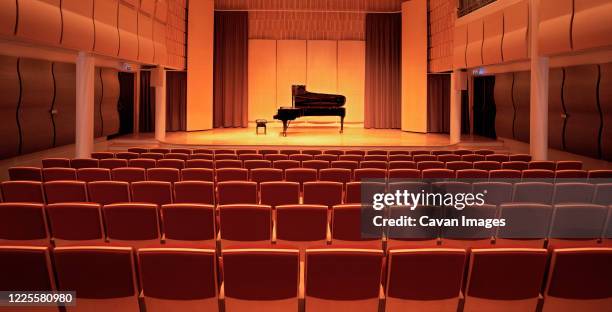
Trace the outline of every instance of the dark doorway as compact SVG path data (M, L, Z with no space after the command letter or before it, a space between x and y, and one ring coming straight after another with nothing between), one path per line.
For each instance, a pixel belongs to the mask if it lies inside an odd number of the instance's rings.
M118 106L118 110L120 121L119 135L129 134L133 133L134 125L133 121L134 119L134 74L127 72L119 72L120 93L119 98Z
M495 118L496 112L494 98L495 76L481 76L474 78L474 97L473 116L474 134L491 138L496 138L495 127Z

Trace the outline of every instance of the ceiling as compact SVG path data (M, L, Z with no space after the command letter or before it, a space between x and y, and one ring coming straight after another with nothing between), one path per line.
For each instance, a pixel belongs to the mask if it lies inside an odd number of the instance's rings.
M396 12L401 10L401 6L402 0L215 0L215 8L218 10L238 10L261 11L321 11L340 12L344 11L355 12Z

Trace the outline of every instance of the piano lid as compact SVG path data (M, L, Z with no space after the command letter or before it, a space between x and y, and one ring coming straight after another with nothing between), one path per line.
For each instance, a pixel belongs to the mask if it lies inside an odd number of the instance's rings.
M346 101L346 97L342 95L335 94L331 94L308 92L305 85L292 85L292 92L294 107L298 108L319 107L342 107Z

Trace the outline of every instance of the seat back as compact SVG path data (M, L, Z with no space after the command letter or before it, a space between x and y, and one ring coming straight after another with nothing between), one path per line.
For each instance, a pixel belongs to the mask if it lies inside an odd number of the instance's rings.
M360 204L344 204L333 206L331 224L332 244L336 247L352 247L363 248L382 249L382 228L378 228L374 229L381 232L376 233L369 233L365 236L362 232L362 217L365 213L362 209L374 210L370 208L364 207Z
M413 153L413 160L417 163L419 163L425 161L437 161L437 156L428 154L420 154L414 155Z
M555 177L556 181L567 179L586 180L588 175L588 172L584 170L574 170L570 169L568 170L559 170L555 171Z
M166 159L170 159L181 160L185 161L189 159L189 154L185 153L178 153L172 152L164 155L165 160Z
M105 205L102 210L106 227L107 236L110 242L114 244L125 244L132 247L153 246L160 244L160 235L159 226L158 209L155 204L135 203L122 203L116 204Z
M581 170L583 169L583 165L582 161L557 161L556 166L556 170Z
M46 211L52 235L56 246L79 245L96 245L103 244L105 237L101 213L100 205L91 203L60 203L58 204L51 204L46 207Z
M389 162L398 161L412 161L413 159L411 155L407 154L391 154L388 156L388 160Z
M389 161L388 164L388 168L389 170L396 169L416 169L417 167L416 163L413 161Z
M338 155L324 153L324 154L315 155L314 158L316 160L322 160L330 162L338 160Z
M83 158L76 158L70 160L70 165L71 167L76 169L85 168L95 168L99 167L99 162L97 159Z
M550 229L548 245L548 249L584 247L592 247L597 245L598 240L602 237L606 224L606 219L608 212L608 207L604 206L589 204L560 204L555 206Z
M115 154L115 157L119 159L125 159L129 161L129 160L138 158L140 157L139 153L127 152L119 152Z
M302 167L305 168L315 169L318 171L322 169L325 169L330 167L330 163L328 161L320 160L308 160L302 162Z
M271 168L272 164L271 161L267 160L245 160L243 163L244 168L249 170L259 168Z
M142 168L129 167L125 168L118 168L111 170L112 180L117 181L129 182L129 183L133 182L144 181L146 180L146 171Z
M187 168L182 170L181 171L181 181L199 181L214 182L214 169L196 168Z
M462 169L460 170L456 170L455 174L457 179L470 179L487 180L489 176L489 172L485 171L486 170L472 169Z
M103 159L99 160L99 167L102 168L112 169L117 168L124 167L128 167L128 160L124 159L113 158L109 158L107 159Z
M554 171L556 168L555 162L553 161L530 161L529 164L529 168L527 169L534 169L547 170Z
M593 184L574 182L573 184L572 182L564 183L563 182L554 184L553 204L568 203L592 203L595 190L595 186Z
M305 154L290 154L289 156L289 160L293 160L302 162L303 161L312 160L315 158L311 155Z
M503 169L517 170L521 171L529 169L529 163L524 161L508 161L506 162L502 162L501 167Z
M147 181L157 181L168 182L172 183L180 181L180 170L175 168L152 168L147 170Z
M49 246L50 242L49 231L47 225L46 215L43 204L31 203L0 203L0 245L18 245Z
M167 246L198 248L206 247L215 249L215 237L216 233L215 218L215 210L213 205L209 205L188 203L182 204L170 204L161 206L161 213L165 236Z
M227 181L225 182L219 182L217 185L217 203L221 205L232 204L258 204L257 183L253 182L241 181Z
M155 168L157 165L157 163L155 159L137 158L135 159L130 159L128 163L129 167L140 168L147 169L151 168Z
M333 161L329 164L331 164L331 168L341 168L348 169L352 171L359 168L359 163L355 161L343 160L336 160L338 161Z
M160 168L172 168L180 170L181 169L185 168L185 160L179 159L161 159L157 161L157 167Z
M215 167L215 169L232 168L242 168L242 161L234 159L215 159L214 163Z
M463 154L461 158L462 161L474 162L483 161L485 160L485 156L477 154Z
M343 195L343 187L342 183L337 182L321 181L315 182L305 182L303 187L304 189L303 204L310 204L325 205L329 207L342 203Z
M43 203L45 202L44 194L43 190L43 186L41 182L33 181L6 181L1 183L2 189L2 197L5 202L20 202Z
M347 183L351 181L352 173L350 169L340 168L331 168L327 169L321 169L319 172L319 180L323 181L327 181L343 183Z
M388 172L388 176L389 180L398 179L420 179L421 177L421 172L417 169L390 169Z
M72 180L77 180L77 176L76 169L70 168L42 168L43 181L47 182L51 181Z
M3 276L0 280L0 288L4 291L22 292L25 291L52 291L57 289L49 254L49 250L47 247L5 246L0 246L0 276ZM56 307L54 311L60 311Z
M188 148L171 148L170 152L172 153L176 153L185 154L189 155L193 153L193 150Z
M474 164L474 169L486 170L488 171L501 169L501 163L496 161L476 161L472 164Z
M172 193L172 185L170 182L152 181L143 181L139 182L135 182L131 184L131 198L133 202L148 203L159 205L159 206L172 203L173 198Z
M471 226L467 225L442 227L441 231L442 245L448 248L456 248L467 247L467 248L484 246L486 248L491 247L491 241L497 231L497 227L492 221L482 226ZM459 210L454 207L450 206L445 207L445 218L461 220L464 217L470 220L494 220L497 216L497 206L486 204L481 206L475 205L469 206Z
M488 171L489 173L489 178L492 180L513 180L512 182L519 182L522 176L522 172L518 170L508 169L500 169L498 170L492 170Z
M440 161L447 163L448 162L461 161L461 156L453 154L443 154L437 156L437 160Z
M88 200L86 187L86 183L82 181L53 181L51 182L45 182L44 185L46 201L48 204L64 202L87 202Z
M514 187L513 201L516 202L538 203L543 204L551 204L553 198L554 188L552 183L540 182L523 182L519 183L516 183Z
M42 164L43 168L51 168L55 167L64 168L70 168L70 160L67 158L46 158L42 159Z
M349 161L356 162L358 163L364 159L364 156L362 155L349 154L345 155L340 155L338 158L339 161Z
M307 247L316 247L316 245L325 245L327 239L328 223L328 207L321 205L303 205L295 204L293 205L282 205L276 207L276 233L277 243L283 246L288 245L303 250Z
M40 168L36 167L10 167L8 170L9 176L10 181L42 181L42 172Z
M88 189L89 201L103 205L116 203L129 202L130 200L130 191L128 182L114 181L95 181L87 184Z
M277 181L283 181L283 172L281 169L267 168L258 168L250 170L250 181L258 183L264 182Z
M291 168L300 168L300 162L295 160L277 160L273 162L273 168L285 170Z
M346 184L346 192L345 196L344 203L351 204L357 204L362 203L366 204L371 203L373 198L374 194L379 193L385 193L386 187L386 183L382 182L372 182L368 181L366 182L351 182Z
M438 168L434 169L426 169L422 170L421 174L423 179L451 179L455 177L455 174L453 170Z
M275 207L280 205L284 205L299 204L300 196L300 186L298 182L274 181L272 182L263 182L260 186L261 204L265 205L269 205Z
M509 161L515 161L528 162L532 160L532 159L531 155L527 154L510 154L509 157Z
M485 200L485 204L498 205L504 203L508 203L512 201L513 191L513 184L506 182L496 182L479 182L473 183L473 191L475 194L480 193L486 193Z
M215 205L215 197L214 184L213 182L197 181L182 181L174 184L174 203L185 203L204 204Z
M273 162L279 160L288 160L288 155L275 153L273 154L264 154L264 159Z
M228 248L235 244L244 245L251 243L258 244L265 247L271 243L272 235L272 211L271 207L266 205L244 204L233 204L231 205L222 205L218 206L220 218L220 235L223 248Z
M249 173L247 169L239 168L221 168L223 169L218 169L215 171L216 175L216 178L217 182L232 181L247 181L248 179L248 173Z
M186 168L197 168L214 169L214 163L212 160L196 159L193 159L186 161Z
M446 165L446 169L455 170L455 171L460 170L464 170L473 169L473 163L465 161L449 161L451 162L446 162L445 167Z
M509 156L504 154L487 154L489 155L485 155L485 160L488 161L504 162L510 161L509 160Z
M594 204L605 205L612 205L612 183L601 183L603 184L598 184L596 185L594 197L593 202Z
M385 178L386 180L387 171L386 169L376 168L359 168L361 169L356 169L354 172L354 180L356 181L369 180L380 180L384 182Z
M544 240L548 235L553 212L552 206L540 204L520 203L500 204L500 218L506 220L506 226L498 228L496 236L497 240L496 244L501 247L520 247L539 248L543 247Z
M443 162L437 161L433 160L435 161L423 161L417 162L417 169L421 170L432 169L441 169L445 168L445 164Z
M77 170L77 180L87 182L102 181L111 181L111 170L104 168L82 168Z

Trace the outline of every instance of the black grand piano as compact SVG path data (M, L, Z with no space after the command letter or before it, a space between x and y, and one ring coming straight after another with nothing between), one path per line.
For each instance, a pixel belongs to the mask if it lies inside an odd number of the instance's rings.
M283 107L279 108L277 114L272 118L283 121L283 136L286 136L289 122L297 118L307 116L339 116L341 123L340 133L343 133L343 125L346 112L344 106L346 99L343 95L316 93L306 91L306 86L302 85L292 85L292 107Z

